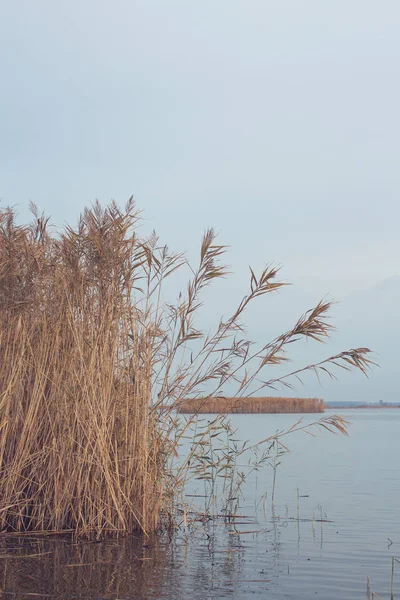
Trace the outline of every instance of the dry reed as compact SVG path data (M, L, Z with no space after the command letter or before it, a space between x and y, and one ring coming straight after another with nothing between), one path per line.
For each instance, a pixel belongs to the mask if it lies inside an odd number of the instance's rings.
M198 266L176 305L165 304L162 293L164 280L187 263L182 255L170 253L154 234L144 240L137 235L138 214L132 199L122 211L113 203L104 209L97 203L84 211L76 228L66 227L60 232L50 230L48 220L33 207L34 219L30 225L18 225L12 208L0 209L0 531L71 531L86 536L104 536L137 530L148 532L158 529L164 518L172 524L174 501L192 466L189 459L177 469L173 466L181 440L190 429L190 419L183 426L174 412L183 398L204 396L205 388L210 397L222 395L225 384L236 388L234 397L249 396L278 384L291 388L291 380L307 370L333 375L329 367L356 368L366 373L371 363L366 348L351 349L273 380L263 376L266 366L283 363L288 345L300 338L326 339L332 326L325 321L330 302L321 302L297 321L294 327L256 350L244 334L241 320L247 307L257 298L279 290L284 284L275 281L279 270L269 265L258 277L251 269L250 288L230 317L218 323L214 333L205 335L194 327L202 289L227 272L218 262L225 249L215 243L214 231L208 230L203 238ZM193 446L194 454L210 433L206 429ZM332 421L331 426L340 430L343 423Z

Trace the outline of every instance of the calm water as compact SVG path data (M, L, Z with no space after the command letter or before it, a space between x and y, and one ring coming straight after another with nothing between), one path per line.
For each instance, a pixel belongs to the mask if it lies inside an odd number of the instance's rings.
M117 542L75 544L67 539L6 538L0 541L0 585L2 598L161 599L169 600L233 598L278 598L345 600L365 599L366 579L370 575L372 589L383 598L389 598L392 555L400 556L400 409L346 411L346 417L352 421L349 438L319 433L315 439L299 432L285 439L292 451L283 457L277 476L274 515L271 510L272 469L268 467L245 483L245 499L242 503L241 514L253 515L258 501L267 492L267 500L258 504L257 518L250 522L239 522L236 526L212 523L196 523L197 529L188 536L182 534L173 539L133 537ZM296 415L234 415L231 422L238 430L238 437L255 441L294 424ZM400 565L398 565L396 589L400 598ZM297 520L297 487L300 491L299 516ZM313 420L315 416L306 416L305 421Z

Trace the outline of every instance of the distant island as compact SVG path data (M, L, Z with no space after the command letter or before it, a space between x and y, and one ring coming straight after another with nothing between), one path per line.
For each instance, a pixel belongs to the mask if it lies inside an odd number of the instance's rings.
M301 398L279 397L213 397L207 398L186 399L182 400L177 409L178 413L192 414L195 413L210 414L229 413L240 413L245 414L257 413L261 414L294 413L320 413L324 412L324 400L317 398Z

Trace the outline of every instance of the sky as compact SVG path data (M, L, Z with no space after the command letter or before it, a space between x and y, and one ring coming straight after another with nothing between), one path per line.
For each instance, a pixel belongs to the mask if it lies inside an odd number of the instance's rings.
M169 246L194 256L205 228L213 226L230 249L228 259L233 276L217 289L217 301L210 300L205 316L215 322L217 308L229 306L247 287L249 263L259 270L267 261L282 264L282 277L295 284L267 306L258 306L249 317L249 330L260 341L278 325L283 327L325 295L343 301L335 313L338 329L332 349L374 344L380 366L367 382L356 375L323 385L307 382L304 392L332 399L399 400L397 377L397 337L400 327L396 308L400 289L399 190L400 186L399 119L400 4L395 0L336 0L330 3L319 0L139 0L92 0L60 2L49 0L1 0L0 5L0 196L3 205L15 205L25 220L30 199L52 216L54 224L75 223L82 208L97 198L105 204L112 198L123 205L132 193L143 212L143 230L155 229ZM317 360L331 350L317 347L313 355Z

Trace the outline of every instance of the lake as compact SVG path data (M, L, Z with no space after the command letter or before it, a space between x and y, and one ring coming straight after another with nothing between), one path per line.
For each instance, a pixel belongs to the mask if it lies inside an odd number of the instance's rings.
M64 537L5 537L0 539L0 578L1 598L160 599L164 600L242 598L353 600L365 598L367 576L371 577L371 588L382 598L389 598L392 556L400 557L400 409L358 409L342 411L351 424L348 437L315 431L315 438L299 432L283 438L291 451L283 456L277 471L274 510L271 505L273 470L269 465L251 476L244 485L240 513L251 518L239 520L236 525L213 522L196 522L190 533L182 532L170 539L166 536L132 536L126 539L103 542L74 542ZM255 442L292 425L299 415L254 415L232 415L231 421L239 439ZM400 596L400 563L395 571L395 588ZM304 422L313 422L319 415L304 415ZM202 493L201 481L189 491Z

